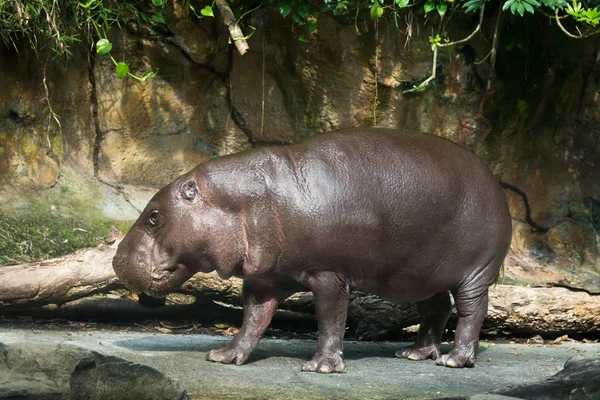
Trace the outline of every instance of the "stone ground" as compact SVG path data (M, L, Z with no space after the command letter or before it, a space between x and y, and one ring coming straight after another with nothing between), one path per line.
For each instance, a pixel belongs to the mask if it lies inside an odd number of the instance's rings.
M345 342L345 354L348 370L346 374L325 375L299 372L302 360L310 358L316 347L316 341L263 339L246 365L238 367L207 362L204 358L207 351L226 342L231 338L205 335L180 335L91 331L71 332L41 331L0 327L0 343L8 344L20 342L40 341L49 344L71 345L151 366L184 385L192 399L411 399L462 398L496 389L541 381L559 372L571 356L600 357L599 343L564 342L559 345L541 345L482 343L477 366L471 369L453 369L436 366L432 361L417 362L397 359L392 355L403 343L377 343Z

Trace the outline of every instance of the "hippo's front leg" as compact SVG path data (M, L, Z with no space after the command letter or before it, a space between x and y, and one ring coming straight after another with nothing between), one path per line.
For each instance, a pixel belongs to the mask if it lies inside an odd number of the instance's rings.
M319 335L317 352L313 358L302 365L302 371L325 373L341 373L346 372L346 366L343 357L343 338L345 330L349 298L349 287L346 277L338 273L327 271L315 271L303 277L302 284L308 287L313 293L315 297L315 305L318 322Z
M236 336L226 345L220 348L209 351L206 356L206 360L227 364L234 363L239 366L245 362L259 341L262 335L270 323L283 294L278 281L274 280L245 280L243 286L243 302L244 310L242 327Z

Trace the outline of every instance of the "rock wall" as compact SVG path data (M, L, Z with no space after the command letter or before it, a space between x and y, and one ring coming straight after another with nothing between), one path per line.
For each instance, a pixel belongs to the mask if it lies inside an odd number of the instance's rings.
M0 48L0 211L28 210L36 202L50 202L59 209L92 209L109 218L134 219L152 192L203 160L259 146L296 142L320 132L355 126L405 127L434 133L468 146L486 160L498 178L526 191L534 220L551 229L544 235L526 225L523 199L515 193L506 192L516 224L511 262L507 263L510 276L523 280L575 282L583 269L588 290L600 289L600 181L598 174L600 130L598 40L572 41L541 20L504 18L496 70L488 91L489 61L478 63L490 50L493 20L466 46L441 52L437 68L440 76L434 87L418 94L402 91L431 74L431 53L428 39L433 21L401 21L398 29L392 21L381 20L377 27L368 18L348 21L320 14L316 31L309 36L309 44L296 40L303 31L271 10L254 11L244 22L258 29L248 41L251 51L243 58L229 48L224 29L215 18L198 21L180 1L173 1L165 12L167 25L154 32L130 22L123 31L112 31L113 57L128 61L133 72L159 68L158 76L146 83L118 79L109 57L88 57L86 49L78 49L68 62L58 62L41 52L37 55L27 49ZM475 21L456 18L448 26L451 38L466 37ZM557 276L550 267L562 267Z

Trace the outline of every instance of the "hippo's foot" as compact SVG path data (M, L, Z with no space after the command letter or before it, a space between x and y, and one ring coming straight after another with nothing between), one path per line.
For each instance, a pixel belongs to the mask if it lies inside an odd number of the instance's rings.
M237 347L233 346L226 345L220 348L211 350L206 354L206 360L226 364L230 364L234 363L237 365L241 365L245 363L251 352L252 351L245 351Z
M301 366L301 370L305 372L332 373L346 373L346 365L343 359L341 354L327 355L322 355L317 353L312 359L306 362Z
M475 363L475 356L473 352L466 354L455 349L452 349L449 353L442 355L434 361L438 365L455 368L474 367Z
M438 359L441 354L439 346L433 345L425 346L421 346L417 344L414 344L397 351L395 354L396 357L401 358L405 358L411 360L415 360Z

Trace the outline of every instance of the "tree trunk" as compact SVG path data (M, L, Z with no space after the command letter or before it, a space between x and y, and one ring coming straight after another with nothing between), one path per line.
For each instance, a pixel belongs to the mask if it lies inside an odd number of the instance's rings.
M0 268L0 314L9 312L14 315L16 309L38 307L49 304L62 304L98 293L104 293L123 286L119 283L112 268L112 260L116 251L116 244L81 250L66 256L42 262ZM564 288L532 288L502 285L491 288L488 314L483 327L530 334L596 333L600 331L600 297ZM415 304L387 302L376 296L353 291L349 308L349 326L356 335L369 339L379 338L419 322ZM241 305L241 293L242 281L234 278L226 281L219 278L216 273L195 275L177 291L195 296L201 301L212 300L232 305ZM314 314L314 300L311 293L296 293L288 298L280 307L285 310Z

